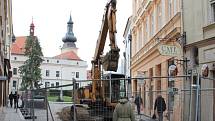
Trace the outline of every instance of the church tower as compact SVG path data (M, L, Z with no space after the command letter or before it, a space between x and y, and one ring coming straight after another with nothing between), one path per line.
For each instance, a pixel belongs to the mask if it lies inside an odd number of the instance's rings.
M76 55L77 53L78 48L76 48L76 44L75 43L77 40L75 36L74 37L73 28L73 23L71 15L70 16L69 21L67 23L67 32L65 36L65 38L64 36L62 40L64 43L62 49L62 53L68 52L69 51L73 51Z
M30 26L30 36L34 36L34 31L35 25L34 27L33 19L32 22Z

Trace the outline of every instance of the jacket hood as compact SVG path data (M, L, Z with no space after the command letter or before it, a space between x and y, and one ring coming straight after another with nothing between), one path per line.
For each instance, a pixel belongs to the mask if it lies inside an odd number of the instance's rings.
M124 104L128 102L128 100L126 99L120 99L119 102L120 104Z

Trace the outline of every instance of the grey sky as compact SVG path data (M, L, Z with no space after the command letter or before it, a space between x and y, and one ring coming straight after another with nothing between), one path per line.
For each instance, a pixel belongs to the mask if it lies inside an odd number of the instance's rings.
M62 39L64 37L67 30L67 21L68 23L70 12L74 23L73 28L74 33L77 39L76 45L79 49L78 54L80 58L87 61L89 66L91 66L90 63L94 54L95 48L96 43L101 25L103 15L105 6L108 0L13 0L13 14L14 32L15 36L25 36L29 35L29 27L33 16L33 20L36 27L35 30L35 35L38 36L43 52L46 57L51 57L61 53L59 47L63 44ZM117 0L117 43L121 50L121 54L124 49L124 47L122 43L123 39L123 34L126 23L128 18L131 14L131 0ZM107 40L105 45L109 45L109 40Z

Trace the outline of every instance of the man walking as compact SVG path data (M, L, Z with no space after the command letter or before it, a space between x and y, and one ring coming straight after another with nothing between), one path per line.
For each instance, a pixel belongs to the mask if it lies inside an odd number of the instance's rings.
M140 109L143 102L142 103L142 99L139 94L135 99L135 103L137 107L138 115L140 115Z
M154 112L155 112L157 108L157 113L159 118L158 119L159 121L163 121L163 113L166 109L166 104L164 98L160 95L158 95L155 101L154 108Z
M9 95L10 105L12 108L13 104L13 96L12 91Z

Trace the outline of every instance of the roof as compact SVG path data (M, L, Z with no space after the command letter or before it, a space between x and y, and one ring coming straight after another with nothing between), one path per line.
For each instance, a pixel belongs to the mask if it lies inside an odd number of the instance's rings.
M65 52L61 54L54 57L54 58L61 59L74 60L81 60L76 53L75 53L71 50L72 51Z
M21 37L16 37L16 41L12 44L11 51L12 54L24 54L25 43L27 36L19 36Z

